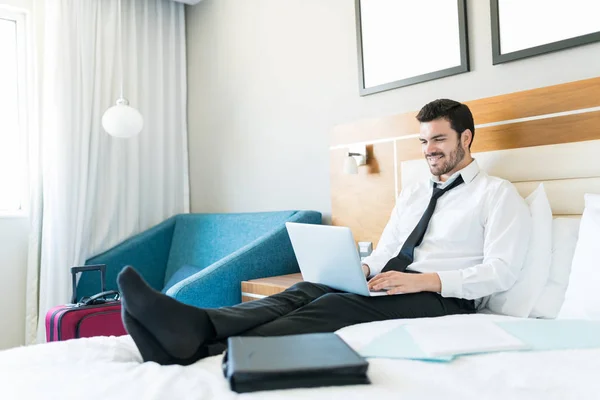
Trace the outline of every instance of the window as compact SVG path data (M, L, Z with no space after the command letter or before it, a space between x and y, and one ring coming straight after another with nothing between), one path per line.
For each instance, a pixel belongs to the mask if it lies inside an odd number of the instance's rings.
M0 9L0 154L0 214L23 211L26 197L27 178L26 169L26 144L27 121L26 113L27 99L26 81L27 71L26 67L25 22L25 15L11 10Z

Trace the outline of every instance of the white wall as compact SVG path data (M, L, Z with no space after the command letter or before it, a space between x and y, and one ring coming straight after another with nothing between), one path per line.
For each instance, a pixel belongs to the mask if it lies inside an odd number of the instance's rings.
M0 216L0 305L0 319L2 327L0 331L0 350L24 344L25 284L29 223L27 218L18 218L4 217Z
M0 0L0 6L6 6L19 8L24 9L28 11L32 11L34 2L35 0ZM38 1L44 1L42 0L36 0Z
M354 0L206 0L193 7L187 7L188 109L192 211L197 212L232 212L302 208L320 210L327 216L331 213L328 140L332 127L341 123L416 110L429 101L442 97L464 101L588 78L600 75L600 43L592 44L496 66L492 66L489 0L468 1L468 29L470 45L471 72L365 97L358 96L358 77L355 27Z
M28 218L24 217L7 216L0 214L0 306L0 326L0 350L24 344L25 312L25 280L26 276L29 224ZM6 0L0 0L0 7L8 6L20 8L33 13L34 0ZM31 14L31 23L39 23L33 19L33 14Z

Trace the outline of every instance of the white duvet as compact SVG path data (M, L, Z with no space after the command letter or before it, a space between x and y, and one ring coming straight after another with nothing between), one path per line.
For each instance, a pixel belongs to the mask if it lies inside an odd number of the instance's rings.
M257 392L239 395L231 391L221 372L221 355L205 359L190 366L163 366L153 363L141 363L141 357L129 336L83 339L17 348L0 352L0 399L53 399L102 400L191 399L319 399L325 400L344 399L378 400L389 399L500 399L505 400L528 399L600 399L600 349L536 352L509 352L460 357L448 363L385 359L369 359L369 374L371 385ZM401 324L402 319L350 326L337 333L357 350L378 335ZM479 314L441 317L440 321L458 323L476 318L497 320L510 318Z

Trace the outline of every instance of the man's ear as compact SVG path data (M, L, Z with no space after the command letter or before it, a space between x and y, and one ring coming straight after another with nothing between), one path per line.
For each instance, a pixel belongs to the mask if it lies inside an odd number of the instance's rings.
M466 129L462 132L461 136L461 140L463 145L468 148L471 143L473 139L473 136L471 131L469 130L471 129Z

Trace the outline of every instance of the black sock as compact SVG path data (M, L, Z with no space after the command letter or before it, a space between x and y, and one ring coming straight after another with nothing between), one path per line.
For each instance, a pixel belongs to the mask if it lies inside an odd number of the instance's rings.
M122 320L127 331L131 336L142 356L144 362L152 361L164 365L174 364L174 358L168 354L150 333L123 308L122 311Z
M136 320L123 307L122 312L122 318L127 331L131 336L141 354L142 358L144 362L155 362L161 365L171 365L175 364L184 365L188 365L193 363L200 359L210 355L208 347L202 346L198 352L191 357L184 359L179 359L174 357L167 353L153 335Z
M147 331L148 335L141 334L134 323L129 322L137 336L147 338L147 343L141 345L147 348L153 338L166 353L175 359L189 361L189 359L202 354L202 349L207 341L214 339L215 333L214 328L205 310L184 304L149 287L140 275L132 267L127 266L119 274L117 280L123 300L123 308L126 313ZM127 323L126 317L123 323Z

